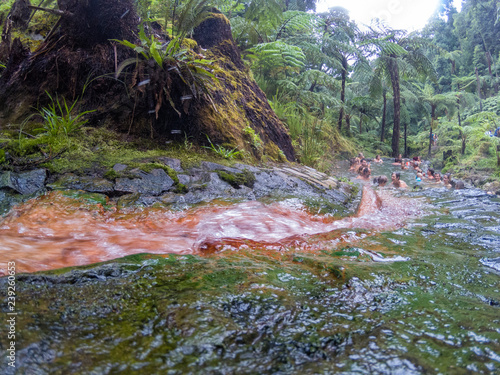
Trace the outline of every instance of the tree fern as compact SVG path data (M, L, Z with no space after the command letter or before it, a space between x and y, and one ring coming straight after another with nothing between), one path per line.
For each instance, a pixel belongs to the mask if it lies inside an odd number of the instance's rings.
M262 43L255 46L250 50L256 57L256 61L255 66L257 70L273 75L279 71L288 70L293 70L297 71L305 65L305 56L300 47L289 45L281 41L274 41L276 42Z

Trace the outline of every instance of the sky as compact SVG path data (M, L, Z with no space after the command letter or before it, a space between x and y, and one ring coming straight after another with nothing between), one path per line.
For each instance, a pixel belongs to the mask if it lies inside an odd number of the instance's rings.
M354 20L360 27L363 24L370 24L370 20L374 18L379 18L385 21L391 28L398 29L404 29L410 31L420 30L424 27L427 21L437 8L440 2L439 0L318 0L317 7L318 12L326 11L329 7L340 6L349 11L350 18ZM460 10L461 0L454 0L455 7Z

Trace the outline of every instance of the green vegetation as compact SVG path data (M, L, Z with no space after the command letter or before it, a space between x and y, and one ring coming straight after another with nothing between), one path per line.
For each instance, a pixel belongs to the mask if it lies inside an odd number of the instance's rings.
M207 140L209 141L210 145L210 147L204 146L206 148L211 150L217 155L225 159L233 159L242 155L242 152L236 149L237 148L229 149L221 145L214 145L211 141L209 137L207 135Z
M239 188L243 185L252 188L256 180L255 176L249 171L245 170L244 172L240 173L236 173L234 174L223 171L218 171L217 173L222 180L227 182L235 188Z
M174 99L171 95L174 86L173 84L175 77L178 77L183 84L183 91L189 92L191 95L184 95L181 99L183 103L183 110L187 112L190 101L193 97L196 99L202 96L212 102L212 97L211 93L214 89L212 81L218 81L212 72L215 68L212 61L204 59L196 58L196 54L190 49L183 46L184 37L176 37L163 45L155 39L154 35L148 37L144 31L144 27L141 25L138 35L141 43L137 45L126 40L113 40L134 50L138 54L138 58L131 58L124 61L117 67L116 76L118 78L125 68L130 65L134 64L136 76L141 71L145 69L149 71L150 75L154 74L148 62L153 60L160 69L164 76L162 80L166 85L160 86L155 95L158 98L164 98L179 115L181 114L174 104ZM156 106L156 117L161 106ZM158 99L160 104L162 99Z
M178 180L174 170L158 161L158 157L168 157L180 159L185 169L198 165L202 161L207 160L230 166L230 161L200 147L196 146L185 147L184 143L175 143L163 145L148 139L138 139L126 140L125 136L104 128L81 127L79 132L67 135L60 134L56 137L50 137L44 133L37 136L30 135L38 128L39 124L35 122L27 122L23 127L22 133L15 129L8 129L0 133L0 141L3 146L0 155L0 162L5 161L5 153L9 154L17 166L43 166L53 173L74 173L79 175L91 172L102 171L104 177L112 180L118 177L130 177L128 173L131 169L138 168L147 171L158 168L163 169L177 184ZM129 168L122 172L116 172L111 168L118 163L126 164ZM8 169L10 164L4 165Z
M94 110L79 112L73 115L74 109L78 102L77 98L69 107L65 97L61 101L59 98L53 99L48 92L47 94L52 102L46 107L42 108L39 112L43 119L43 129L48 136L56 137L63 133L66 137L70 134L80 129L80 128L89 121L83 118L86 114L96 111Z
M229 0L136 0L138 11L144 21L135 41L120 40L116 42L135 50L138 56L120 63L115 76L130 75L139 81L154 73L164 78L152 94L158 102L154 108L158 117L159 103L169 103L177 114L188 111L192 98L203 97L209 101L225 85L238 88L242 82L220 65L215 65L208 50L202 57L195 42L188 38L196 26L210 17L210 7L217 7L230 21L234 39L242 52L248 74L253 76L266 95L275 113L287 126L299 161L322 170L328 169L332 159L341 152L351 155L363 150L367 155L395 156L400 152L406 157L418 154L432 159L435 167L457 172L472 168L496 175L500 175L500 157L497 138L484 135L499 126L500 104L500 33L498 26L496 1L464 1L459 13L450 0L443 1L423 31L410 33L377 23L362 31L343 8L335 7L323 13L315 12L315 1L252 0L245 3ZM75 147L62 139L47 141L47 136L58 138L59 131L65 134L83 126L86 112L78 113L76 101L69 102L50 92L51 103L40 110L44 131L36 131L30 124L41 117L32 118L20 125L17 144L8 146L14 154L27 155L38 149L52 156ZM214 144L209 140L210 148L216 156L230 160L250 151L257 160L279 160L279 150L272 150L258 128L248 123L238 123L238 133L229 136L243 138L243 142L231 142L231 146ZM217 121L208 111L202 115L220 132L229 121L232 125L240 115L232 97L230 104L212 106L223 117ZM43 36L51 28L40 22L38 11L33 20ZM174 81L181 86L183 100L171 96ZM5 19L13 0L0 5L0 19ZM166 42L150 31L161 24ZM29 40L29 31L15 30L25 40ZM437 134L438 142L434 146L430 140L431 134ZM56 7L55 1L48 1L43 6ZM185 148L194 146L186 137ZM271 149L273 156L262 158ZM2 60L0 70L7 64Z

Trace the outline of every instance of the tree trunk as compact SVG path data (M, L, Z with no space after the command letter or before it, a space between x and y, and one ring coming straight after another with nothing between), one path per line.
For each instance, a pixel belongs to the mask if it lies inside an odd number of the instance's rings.
M432 132L436 106L435 105L431 105L431 119L430 128L429 139L428 158L430 158L431 154L431 148L433 140L433 134Z
M380 141L383 142L384 142L385 135L386 115L386 110L387 100L386 95L386 91L384 88L383 93L383 106L382 115L381 132Z
M346 129L348 136L350 133L350 115L346 114L345 117L346 125Z
M398 157L399 153L400 124L400 94L399 71L398 66L395 55L391 55L391 57L388 62L390 75L393 91L394 115L393 127L392 144L392 151L393 157Z
M362 132L362 125L363 117L363 113L360 113L359 126L359 134L363 133Z
M480 106L480 111L482 112L483 110L481 97L480 84L479 75L477 67L475 69L476 80L477 82L477 93L479 98Z
M406 159L408 157L407 140L407 123L405 120L404 125L404 150L403 155Z
M461 147L461 155L464 155L466 147L466 137L464 133L459 129L459 137L460 137L462 142Z
M345 88L347 73L347 60L345 56L342 56L342 68L341 77L342 81L341 82L341 94L340 98L341 102L341 106L339 115L338 126L339 131L341 131L342 127L342 122L344 115L345 93Z
M491 66L492 64L491 55L488 50L486 53L485 51L485 55L488 65L488 70L491 77L492 75L492 71Z

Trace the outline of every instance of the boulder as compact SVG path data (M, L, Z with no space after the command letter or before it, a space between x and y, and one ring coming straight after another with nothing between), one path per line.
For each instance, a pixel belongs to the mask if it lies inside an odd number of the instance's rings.
M8 188L13 190L22 195L30 195L39 192L44 189L44 185L46 177L46 169L37 169L26 172L17 173L8 171L4 172L0 175L0 188Z
M137 171L135 172L138 178L117 178L116 181L114 191L121 193L137 193L155 196L167 191L174 185L173 179L162 169L154 169L149 173L141 171Z
M114 191L114 185L111 181L101 178L92 177L88 176L78 176L74 174L69 173L63 175L59 178L53 183L46 185L50 188L54 190L59 189L68 189L83 190L94 193L99 193L108 194Z

